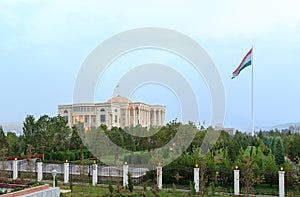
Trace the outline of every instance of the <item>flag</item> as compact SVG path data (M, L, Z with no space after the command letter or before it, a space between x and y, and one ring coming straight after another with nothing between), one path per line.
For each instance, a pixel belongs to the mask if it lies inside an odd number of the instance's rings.
M241 71L245 68L251 65L252 65L252 47L250 50L243 59L239 66L236 68L232 74L233 74L232 79L233 79L238 76Z

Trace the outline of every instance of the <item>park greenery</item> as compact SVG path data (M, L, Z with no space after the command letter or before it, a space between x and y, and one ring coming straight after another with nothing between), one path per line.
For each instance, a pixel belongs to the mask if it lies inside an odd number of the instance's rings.
M300 188L300 180L299 171L297 165L300 160L300 134L292 133L288 130L281 131L277 130L265 131L260 131L254 136L243 132L237 131L235 135L230 135L226 132L222 131L217 141L208 154L203 157L199 155L200 147L207 132L214 132L214 128L202 126L198 129L193 123L189 123L197 131L191 144L185 148L183 154L164 168L174 169L177 165L177 171L171 170L164 170L163 178L165 183L172 185L174 182L174 177L178 175L178 180L183 184L190 185L190 179L184 177L192 177L192 171L185 170L185 168L192 168L198 163L200 171L200 191L205 192L205 188L208 186L213 189L219 186L218 180L222 180L222 186L227 186L223 183L232 183L233 179L232 174L232 170L236 168L241 170L241 182L245 189L245 193L249 194L253 191L253 187L262 184L266 184L270 186L278 184L277 179L277 172L282 167L287 173L293 173L298 170L297 174L290 175L287 181L287 186L293 188ZM4 133L2 127L0 127L0 160L4 160L9 156L19 156L26 155L29 149L31 154L44 154L44 161L51 161L62 162L66 160L73 162L79 162L84 158L91 162L95 159L101 164L101 159L105 160L106 158L94 158L85 145L85 140L91 132L104 132L109 139L122 148L139 153L134 155L118 155L116 159L126 161L130 164L133 161L148 161L145 153L167 144L176 135L177 129L183 124L175 120L164 126L157 132L153 135L148 137L140 137L129 134L124 129L115 127L109 129L104 125L88 130L80 123L70 128L64 118L60 116L49 117L48 115L44 115L36 119L33 115L28 115L23 122L23 134L18 136L13 132ZM147 128L142 128L137 126L136 130L147 132ZM151 178L155 177L154 172L149 172L147 175ZM187 176L179 177L184 174Z

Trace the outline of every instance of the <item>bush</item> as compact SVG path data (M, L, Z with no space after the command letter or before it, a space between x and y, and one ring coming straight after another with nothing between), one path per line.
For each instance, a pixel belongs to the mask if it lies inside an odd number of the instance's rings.
M73 152L69 152L70 156L69 154L69 159L70 161L74 161L76 158L75 153Z
M57 153L57 158L55 158L59 161L64 161L65 160L64 157L64 153L60 151L60 152Z
M133 192L133 181L131 175L130 171L129 173L128 171L128 188L130 192Z
M66 160L70 161L70 151L66 151L64 154L64 162Z
M56 152L52 152L51 155L53 161L55 161L57 158L57 153Z
M62 193L60 193L60 197L66 197L66 194Z
M75 152L75 160L80 160L80 151L78 150L76 151Z
M44 159L46 160L50 160L50 153L46 152L44 155Z
M108 186L110 194L113 194L114 191L111 180L109 182L109 186Z

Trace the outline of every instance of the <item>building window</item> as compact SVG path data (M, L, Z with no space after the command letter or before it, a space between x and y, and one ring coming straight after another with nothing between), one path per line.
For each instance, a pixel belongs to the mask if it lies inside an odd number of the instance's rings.
M106 110L103 108L102 107L100 111L103 112Z
M106 118L105 115L100 115L100 122L106 122Z
M68 111L66 110L64 110L64 113L68 113Z
M119 110L115 109L115 113L116 112Z
M87 124L88 120L88 117L85 117L85 121Z
M115 116L115 120L114 120L116 124L118 122L118 118L116 114Z

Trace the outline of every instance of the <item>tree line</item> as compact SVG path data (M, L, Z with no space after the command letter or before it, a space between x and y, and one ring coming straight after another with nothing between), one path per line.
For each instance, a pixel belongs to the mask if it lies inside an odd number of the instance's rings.
M41 153L43 154L76 150L85 149L85 138L89 131L85 130L82 124L78 124L70 128L66 120L60 115L52 117L44 115L36 119L33 115L28 115L23 122L23 134L18 136L13 132L7 132L6 135L0 126L0 149L6 149L6 156L17 156L26 155L29 145L32 153ZM221 160L227 160L232 167L244 153L248 151L249 147L254 147L255 153L260 155L260 159L257 163L261 169L264 163L269 163L262 160L274 160L276 167L284 165L285 158L289 158L289 160L298 163L300 156L300 134L293 134L288 131L284 132L277 130L261 131L254 137L239 131L233 136L225 132L221 132L221 134L211 151L214 156L220 156ZM159 131L152 135L145 135L148 137L140 137L133 134L140 132L149 133L153 132L152 128L148 129L137 126L131 129L130 133L126 132L126 129L114 127L109 130L104 124L97 128L92 128L90 130L103 131L110 140L119 146L125 149L136 152L146 152L165 145L175 136L178 128L183 124L177 121L171 121L160 129ZM185 148L186 155L193 155L193 150L201 147L206 132L211 132L214 130L210 127L205 129L197 129L197 131L191 144Z

